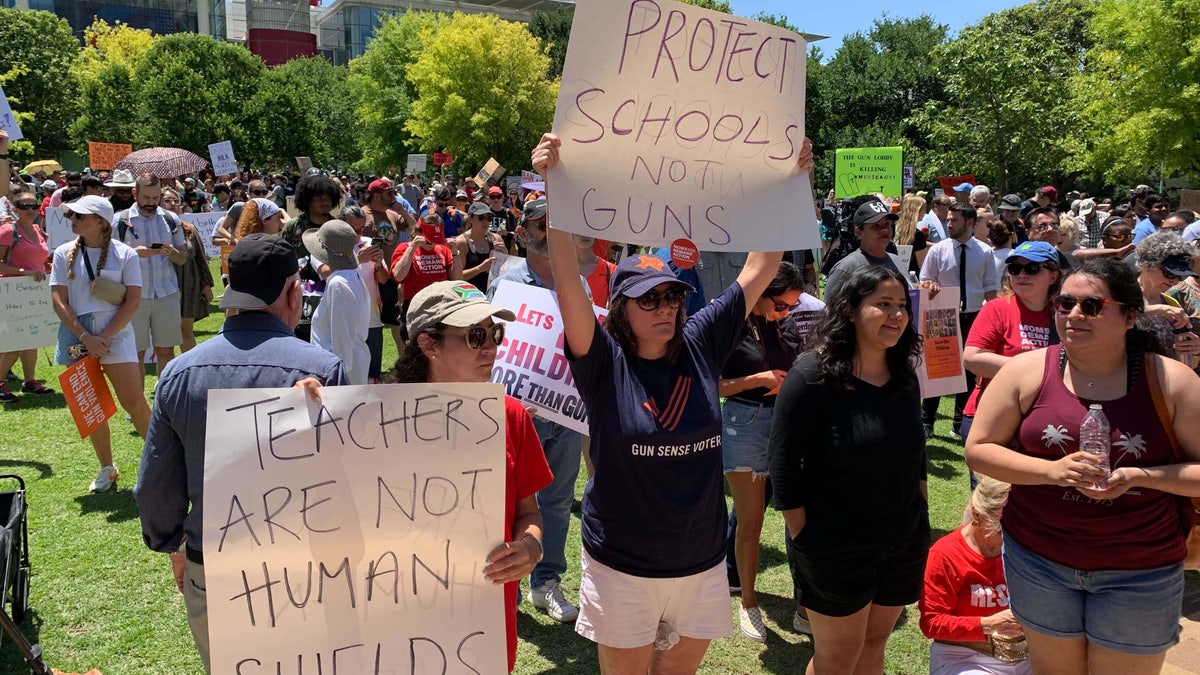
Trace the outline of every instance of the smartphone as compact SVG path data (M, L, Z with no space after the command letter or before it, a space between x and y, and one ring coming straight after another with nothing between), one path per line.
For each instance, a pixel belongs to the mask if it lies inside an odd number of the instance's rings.
M381 237L375 237L371 239L371 246L378 247L376 248L382 247L384 243L384 239Z
M161 243L155 243L150 246L151 249L159 249L163 248L163 244Z

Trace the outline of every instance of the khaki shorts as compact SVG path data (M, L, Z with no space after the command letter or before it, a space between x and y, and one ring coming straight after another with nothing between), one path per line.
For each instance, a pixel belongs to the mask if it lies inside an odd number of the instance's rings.
M177 293L161 298L152 299L142 298L137 311L131 322L134 328L137 352L143 352L149 349L153 337L153 347L158 348L176 347L182 344L181 319L181 293Z
M654 642L661 621L667 623L682 637L709 640L730 636L733 632L731 603L724 561L708 570L684 577L670 578L639 577L620 572L593 559L585 550L582 554L582 578L580 584L580 613L575 625L577 633L590 640L613 648L639 648Z

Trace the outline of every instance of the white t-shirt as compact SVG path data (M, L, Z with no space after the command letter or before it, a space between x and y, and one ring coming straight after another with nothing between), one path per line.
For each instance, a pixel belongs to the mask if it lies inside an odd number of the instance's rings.
M326 280L325 293L313 316L311 324L311 343L333 353L342 360L351 384L367 384L370 355L366 342L370 317L370 297L357 269L335 271Z
M54 250L51 272L49 276L51 286L67 286L70 307L79 315L102 311L113 311L119 307L94 297L90 291L91 282L84 260L86 254L96 275L120 283L140 294L142 283L141 268L137 254L132 248L114 239L110 242L108 254L103 269L98 269L101 248L85 247L80 250L74 260L74 278L69 279L68 258L77 241L73 239Z

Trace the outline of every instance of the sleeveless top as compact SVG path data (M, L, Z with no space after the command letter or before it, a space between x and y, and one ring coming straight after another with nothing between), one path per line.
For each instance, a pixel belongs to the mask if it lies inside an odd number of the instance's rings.
M1004 532L1024 547L1054 562L1082 571L1151 569L1181 563L1187 554L1179 497L1155 490L1137 487L1112 500L1092 499L1072 487L1049 485L1013 485L1001 519ZM1067 389L1058 368L1062 345L1046 348L1043 381L1034 403L1020 424L1016 451L1052 461L1077 451L1080 425L1091 403L1100 403L1111 427L1110 465L1113 469L1126 466L1155 466L1174 463L1167 431L1163 428L1149 391L1148 377L1158 376L1148 367L1126 395L1113 401L1093 401L1078 398Z
M482 263L491 253L493 249L493 242L490 235L487 235L487 246L481 251L477 251L475 244L471 238L469 232L463 234L466 241L466 253L463 268L468 269L472 268ZM466 280L477 288L482 289L487 289L489 281L490 269L482 272L471 279Z

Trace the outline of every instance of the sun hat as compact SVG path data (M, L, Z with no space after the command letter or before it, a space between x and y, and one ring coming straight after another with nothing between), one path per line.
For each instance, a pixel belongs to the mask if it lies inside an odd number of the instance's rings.
M131 171L124 169L117 169L112 174L111 178L104 183L105 186L119 188L131 188L136 187L135 179Z
M329 220L318 228L305 231L302 235L303 244L313 255L334 270L345 270L356 269L358 265L353 249L360 239L352 226L342 220Z

